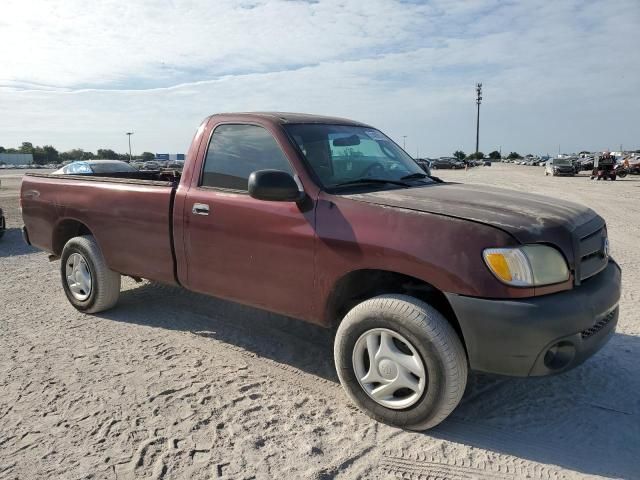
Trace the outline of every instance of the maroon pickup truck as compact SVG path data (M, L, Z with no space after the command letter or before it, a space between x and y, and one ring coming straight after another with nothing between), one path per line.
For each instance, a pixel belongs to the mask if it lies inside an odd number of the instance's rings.
M204 121L193 138L182 173L67 175L26 174L21 187L25 241L60 258L62 286L73 307L89 313L111 309L118 301L121 275L154 280L292 316L336 330L334 356L339 379L352 400L375 419L410 429L428 429L451 414L463 395L469 370L516 376L536 376L562 372L577 365L596 352L616 329L621 283L620 267L610 258L605 220L588 208L565 201L506 190L444 182L425 173L403 150L377 129L355 121L301 114L248 113L213 115Z

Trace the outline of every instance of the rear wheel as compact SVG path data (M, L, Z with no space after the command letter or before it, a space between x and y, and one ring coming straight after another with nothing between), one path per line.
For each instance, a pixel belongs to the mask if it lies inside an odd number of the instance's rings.
M339 378L348 395L363 411L376 420L408 429L421 430L432 428L444 420L457 406L464 392L467 378L467 360L463 346L455 331L444 317L431 306L415 298L403 295L383 295L363 302L352 309L345 317L337 331L334 347L334 357Z
M89 313L95 313L110 309L117 304L120 291L120 274L109 269L98 245L93 235L75 237L68 241L64 247L61 259L61 276L63 288L70 303L78 310Z

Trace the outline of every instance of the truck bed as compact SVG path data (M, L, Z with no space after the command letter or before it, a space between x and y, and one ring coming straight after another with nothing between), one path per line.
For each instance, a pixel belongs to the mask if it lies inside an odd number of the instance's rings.
M33 173L24 175L21 190L23 215L30 242L37 247L59 256L66 241L71 233L78 234L78 229L83 226L96 237L109 268L122 274L146 278L172 284L176 284L173 245L172 209L176 185L174 181L153 179L87 175L59 175ZM81 229L80 234L88 233Z

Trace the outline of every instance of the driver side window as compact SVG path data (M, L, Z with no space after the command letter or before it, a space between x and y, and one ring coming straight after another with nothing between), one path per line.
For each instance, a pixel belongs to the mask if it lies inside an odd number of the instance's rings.
M200 182L200 186L237 190L245 192L248 190L248 179L251 173L257 170L268 169L275 169L293 173L290 163L272 135L266 129L254 125L232 124L225 124L217 127L211 137Z

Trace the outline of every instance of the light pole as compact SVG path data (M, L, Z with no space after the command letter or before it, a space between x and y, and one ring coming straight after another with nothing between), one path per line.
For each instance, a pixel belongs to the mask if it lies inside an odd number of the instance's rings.
M128 135L129 151L129 158L130 164L132 160L131 147L131 135L135 134L133 133L135 132L126 132L127 137Z
M476 85L477 99L476 97L477 109L477 121L476 144L476 152L474 153L478 154L479 150L479 126L480 110L480 106L482 99L482 83L477 83Z
M407 135L403 135L403 150L406 150L406 141Z

